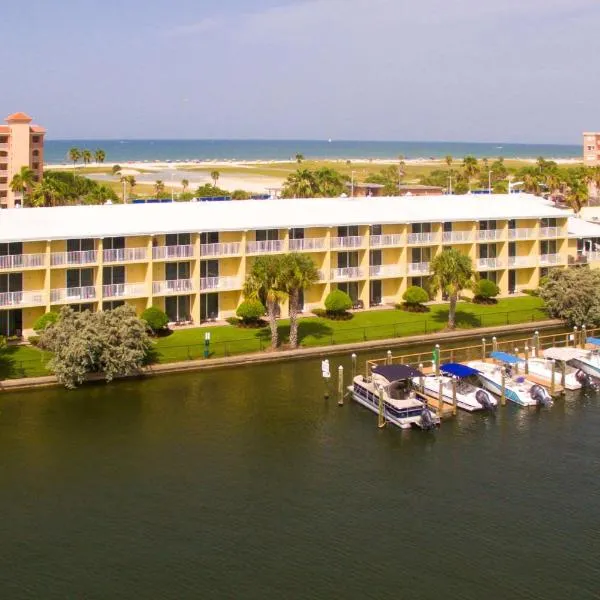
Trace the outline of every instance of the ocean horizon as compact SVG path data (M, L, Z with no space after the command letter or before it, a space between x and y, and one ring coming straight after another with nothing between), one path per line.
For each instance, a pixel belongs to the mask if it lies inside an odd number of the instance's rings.
M540 157L562 159L574 159L582 157L581 145L465 142L372 141L312 140L170 140L140 140L61 139L57 140L47 140L45 146L45 164L69 163L68 152L71 147L87 148L93 151L101 147L106 152L106 162L175 161L208 161L213 160L228 161L290 160L298 153L303 154L306 159L338 159L342 160L375 159L396 159L401 155L408 159L438 159L450 155L458 159L466 155L473 155L479 158L519 158L528 159Z

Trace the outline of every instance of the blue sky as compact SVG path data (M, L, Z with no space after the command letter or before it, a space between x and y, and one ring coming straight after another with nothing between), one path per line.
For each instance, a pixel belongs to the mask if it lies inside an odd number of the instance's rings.
M281 138L549 142L579 143L582 130L600 129L600 0L251 0L32 0L6 3L1 12L3 47L10 51L0 63L0 80L12 82L0 92L0 116L24 109L47 127L52 138Z

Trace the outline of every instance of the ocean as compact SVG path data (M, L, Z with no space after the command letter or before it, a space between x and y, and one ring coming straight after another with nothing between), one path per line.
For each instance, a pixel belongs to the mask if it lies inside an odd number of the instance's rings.
M477 157L534 158L541 156L548 158L581 158L582 148L577 145L520 144L505 143L368 141L306 140L81 140L47 140L45 148L45 163L50 164L68 163L67 151L73 146L94 150L101 148L106 152L106 162L148 161L239 160L247 161L268 160L287 160L299 153L310 159L395 159L401 155L408 159L444 158L447 154L459 158L471 154Z

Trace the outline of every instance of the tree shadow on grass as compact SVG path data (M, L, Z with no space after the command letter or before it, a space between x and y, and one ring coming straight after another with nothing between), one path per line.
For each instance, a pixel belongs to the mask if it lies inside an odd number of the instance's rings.
M456 311L456 326L460 328L475 328L481 326L481 322L480 317L472 313L459 310ZM440 323L447 323L448 321L449 309L436 311L430 318L434 321Z
M9 346L0 352L0 380L7 379L12 379L26 377L30 375L32 370L41 372L33 374L43 374L47 361L41 353L39 359L20 360L14 356L17 352L19 348L18 346Z
M318 321L300 320L298 330L299 343L301 344L304 339L308 337L319 339L332 336L333 329L322 322ZM289 324L278 325L278 330L280 345L289 342L290 328ZM256 332L256 337L266 344L270 342L271 336L269 326Z

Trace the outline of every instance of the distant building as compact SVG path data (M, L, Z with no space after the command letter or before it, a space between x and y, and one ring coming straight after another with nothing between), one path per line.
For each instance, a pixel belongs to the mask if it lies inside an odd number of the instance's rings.
M396 195L401 196L407 195L412 196L437 196L443 194L444 188L436 186L430 186L415 184L401 184ZM355 183L353 187L354 193L354 197L369 197L367 196L378 197L385 196L384 191L385 185L373 183ZM350 183L348 187L352 187Z
M34 171L37 180L41 179L43 172L43 153L45 128L32 124L32 118L25 113L19 112L10 115L5 119L6 125L0 125L0 208L11 208L23 203L19 193L12 192L10 186L13 176L20 171L21 167L28 166Z
M585 132L583 135L584 139L583 150L583 154L584 164L587 166L595 166L600 165L600 132Z

